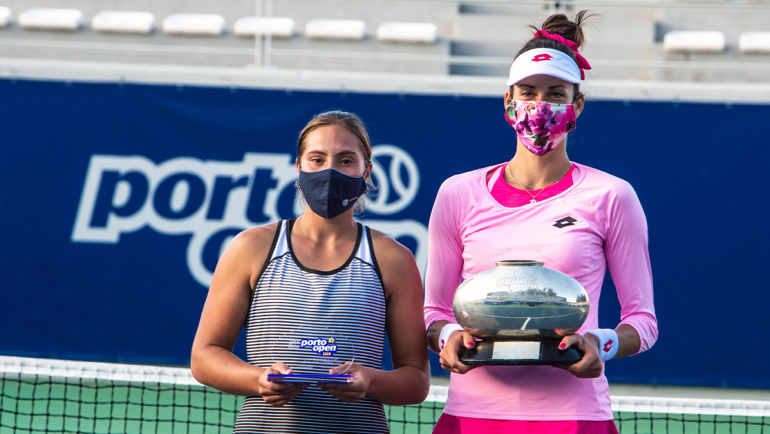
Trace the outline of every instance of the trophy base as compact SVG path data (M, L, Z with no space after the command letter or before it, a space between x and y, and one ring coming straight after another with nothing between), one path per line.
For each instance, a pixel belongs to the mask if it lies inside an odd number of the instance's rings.
M319 374L290 374L286 375L280 374L268 374L268 381L276 383L349 383L354 381L355 377L354 375L341 375Z
M480 365L569 365L578 362L583 357L583 352L573 347L563 350L557 349L560 341L477 341L474 349L465 349L460 355L460 361L465 364L473 366Z

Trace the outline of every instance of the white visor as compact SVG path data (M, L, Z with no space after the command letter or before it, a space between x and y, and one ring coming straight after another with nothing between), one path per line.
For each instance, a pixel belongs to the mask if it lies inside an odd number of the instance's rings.
M581 84L581 72L576 62L568 55L558 50L547 48L537 48L525 52L516 58L511 66L507 86L510 87L528 77L536 75L550 75L571 83L577 84Z

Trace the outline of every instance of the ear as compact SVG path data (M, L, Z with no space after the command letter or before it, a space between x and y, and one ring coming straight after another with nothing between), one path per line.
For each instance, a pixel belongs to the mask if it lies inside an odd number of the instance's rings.
M368 164L364 174L364 179L368 181L371 179L371 174L373 167L373 162L370 161Z
M579 92L576 97L573 103L574 110L575 112L576 118L579 116L582 111L584 107L585 99L583 92Z
M511 104L512 94L510 90L505 92L504 101L504 106L507 110L507 107Z
M301 170L300 161L298 156L295 160L295 164L297 169L298 175Z

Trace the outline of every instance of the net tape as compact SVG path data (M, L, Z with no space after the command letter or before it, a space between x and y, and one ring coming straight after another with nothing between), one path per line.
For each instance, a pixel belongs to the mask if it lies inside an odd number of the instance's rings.
M71 378L148 383L168 383L182 385L203 386L192 377L191 369L166 367L149 365L137 365L89 362L79 362L63 360L0 356L0 373L9 374L34 375L61 378Z

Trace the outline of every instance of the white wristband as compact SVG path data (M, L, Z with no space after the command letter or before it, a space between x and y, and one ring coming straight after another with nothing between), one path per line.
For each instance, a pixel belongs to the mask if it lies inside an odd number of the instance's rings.
M599 339L599 356L602 361L606 361L613 358L617 353L619 345L619 340L617 332L611 329L595 329L584 332L589 333L595 336Z
M439 338L439 350L442 350L449 338L452 333L456 331L465 331L459 324L453 324L451 323L444 326L441 331Z

